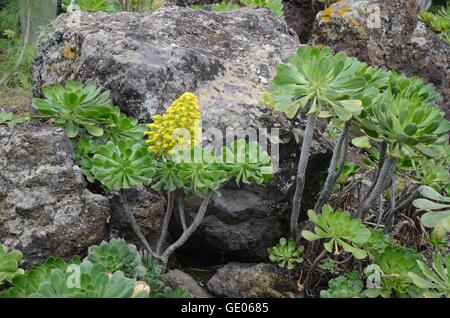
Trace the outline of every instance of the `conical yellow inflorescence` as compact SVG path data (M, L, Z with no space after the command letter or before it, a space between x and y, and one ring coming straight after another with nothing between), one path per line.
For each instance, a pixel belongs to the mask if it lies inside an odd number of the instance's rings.
M200 131L201 133L200 120L201 117L197 97L190 92L186 92L174 101L164 114L160 115L154 115L152 123L147 125L149 131L145 132L149 151L158 154L171 154L175 146L184 148L191 147L200 142Z

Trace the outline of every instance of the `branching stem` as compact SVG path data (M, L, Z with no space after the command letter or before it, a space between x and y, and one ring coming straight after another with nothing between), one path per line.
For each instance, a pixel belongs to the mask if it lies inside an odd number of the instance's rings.
M134 215L130 209L128 203L124 190L119 191L119 197L122 205L127 216L131 224L133 230L140 240L141 242L149 253L154 257L156 257L155 253L152 250L149 244L136 221Z
M367 212L371 207L380 194L386 189L386 185L389 181L393 168L391 167L395 166L396 160L393 156L388 156L384 162L374 186L372 191L367 194L365 198L362 202L358 210L357 214L359 218L363 219Z
M166 241L168 234L168 230L173 209L174 201L173 194L172 190L168 192L167 200L167 204L166 211L164 219L160 237L157 246L156 253L160 255L163 246L166 242Z
M337 179L342 172L346 159L348 139L348 135L349 123L345 123L343 129L339 138L336 143L331 160L329 165L327 177L319 198L315 206L314 211L319 214L323 206L328 200L332 193L334 185ZM336 165L339 167L336 170Z
M311 143L313 139L314 129L317 119L317 114L315 113L308 116L307 124L305 129L304 134L298 166L296 180L296 187L293 199L293 204L290 222L290 230L292 237L297 238L298 234L298 221L301 208L301 204L303 191L305 184L305 176L307 165L309 160Z
M173 253L177 249L183 245L192 235L197 229L203 220L206 213L207 207L211 199L212 194L208 192L203 199L199 208L196 216L189 227L183 233L177 241L168 247L160 257L161 261L165 264L167 264L169 258Z

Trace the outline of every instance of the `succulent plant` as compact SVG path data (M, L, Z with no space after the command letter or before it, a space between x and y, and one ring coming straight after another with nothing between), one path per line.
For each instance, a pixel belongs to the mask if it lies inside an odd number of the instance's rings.
M278 266L282 268L286 268L290 270L294 269L297 264L303 262L303 258L301 256L304 250L304 246L297 246L294 240L291 238L287 240L285 238L281 238L278 244L268 249L269 257L271 261L277 263Z
M434 253L432 259L432 270L425 262L418 260L417 262L421 271L420 275L414 272L409 272L408 275L412 280L414 284L420 288L424 289L423 296L427 298L436 298L443 297L450 298L450 254L448 254L444 257L441 253Z
M418 260L421 260L421 256L414 250L401 247L394 247L388 246L383 254L376 255L373 260L374 264L378 265L381 271L381 288L368 291L368 297L375 297L384 293L384 297L393 293L398 297L413 296L420 295L421 291L413 283L408 273L420 274L420 268L417 263Z
M49 257L44 263L39 263L35 265L29 270L28 270L21 275L19 275L12 279L10 283L14 286L0 293L0 297L5 298L21 298L28 297L32 294L36 292L41 284L42 283L49 280L51 271L55 269L58 269L62 271L66 271L68 264L61 259L53 257ZM71 264L79 264L79 259L75 258L71 261Z
M53 269L50 274L49 280L40 284L36 292L29 296L33 298L129 298L133 297L138 298L144 298L148 297L149 289L145 287L142 282L138 282L132 279L125 277L121 271L117 271L113 273L108 273L102 265L98 264L94 264L85 259L79 266L76 272L67 271L63 271L59 269ZM71 281L71 275L77 275L77 271L80 276Z
M211 8L213 12L224 12L229 11L236 10L240 8L239 4L228 2L225 0L222 1L218 3L214 3Z
M238 185L242 182L248 184L260 184L272 178L273 168L272 170L271 159L267 152L263 150L261 146L256 142L247 142L242 139L231 143L230 147L226 147L222 148L222 158L225 165L225 170L229 171L235 178L236 182Z
M367 252L371 258L373 258L377 255L380 255L384 253L387 247L391 246L392 247L396 245L396 242L390 237L379 230L375 229L371 229L371 234L368 240L364 245L364 248Z
M284 15L283 8L283 4L281 0L243 0L242 2L245 6L250 7L265 7L267 8L279 17L283 17Z
M372 115L366 117L361 120L362 127L367 135L377 141L384 141L388 143L390 155L396 158L400 158L405 153L411 157L417 156L420 151L428 145L434 144L447 134L450 129L450 123L444 119L443 113L436 108L423 103L417 99L406 98L399 95L395 96L386 91L383 95L372 108Z
M136 246L127 243L122 239L112 239L108 242L103 241L100 245L94 245L89 248L87 259L94 264L99 264L103 266L107 272L113 273L114 272L119 271L123 272L126 276L140 278L144 277L146 270L142 263L141 257L137 250Z
M5 124L6 124L9 126L14 126L20 124L26 123L29 119L29 116L27 115L23 116L19 116L15 115L11 112L0 112L0 125Z
M269 97L274 103L275 109L284 112L289 118L293 118L300 109L310 105L309 114L317 113L320 117L325 111L324 116L328 116L332 113L344 121L360 114L363 108L361 100L352 99L351 96L359 92L366 86L367 82L359 73L364 66L363 64L341 52L333 55L330 49L320 49L307 46L301 46L296 53L290 56L289 65L281 64L277 66L277 73L272 82L273 93Z
M328 283L330 289L320 291L320 298L357 298L362 297L362 292L364 288L364 283L359 277L357 273L353 272L349 272L344 275L331 279Z
M104 131L101 125L114 109L110 106L109 93L108 91L103 92L92 82L85 86L68 80L65 86L59 84L52 86L44 86L42 90L46 99L35 98L32 103L33 107L37 110L42 117L54 119L55 125L63 127L68 137L73 138L78 135L81 127L90 134L97 137L103 135Z
M23 269L20 269L19 266L23 256L21 252L17 250L13 250L8 252L7 248L0 243L0 286L4 281L10 282L15 277L24 273Z
M118 190L131 188L140 186L151 182L154 171L152 167L152 159L143 143L134 143L127 140L120 140L116 143L109 141L106 145L98 147L97 152L94 156L92 162L92 172L97 180L99 181L109 189L114 191Z
M419 190L421 195L426 198L416 199L413 203L414 206L422 211L429 211L422 215L421 220L422 224L426 227L430 228L434 228L438 226L443 230L450 233L450 197L445 197L438 192L434 189L428 186L421 186Z
M370 230L363 225L360 219L352 219L349 213L340 209L333 211L332 207L326 204L322 209L322 213L317 214L312 210L308 211L309 220L315 225L314 233L307 230L302 231L302 236L309 241L313 241L321 239L329 240L324 243L325 250L331 253L339 254L339 246L345 251L353 254L354 257L358 259L362 259L366 257L367 253L359 247L367 242L371 234Z

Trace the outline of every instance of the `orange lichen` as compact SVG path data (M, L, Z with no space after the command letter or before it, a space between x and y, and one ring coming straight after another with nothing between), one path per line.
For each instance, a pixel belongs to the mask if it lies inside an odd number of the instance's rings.
M69 59L73 59L75 57L75 53L74 53L71 48L67 43L64 47L64 49L63 54L65 58Z

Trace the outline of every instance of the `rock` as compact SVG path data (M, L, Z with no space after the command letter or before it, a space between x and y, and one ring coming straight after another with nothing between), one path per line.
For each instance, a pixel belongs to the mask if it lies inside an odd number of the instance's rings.
M125 191L129 206L132 213L133 213L140 228L150 245L155 248L160 234L165 212L164 204L160 197L159 197L153 192L143 189L137 190L131 189ZM117 195L110 200L111 208L111 217L109 225L112 237L123 237L127 242L132 243L141 248L143 247L139 239L134 232Z
M283 274L278 272L278 270L274 265L261 263L256 264L229 263L218 270L216 274L208 281L207 286L212 293L218 296L223 296L231 298L279 298L294 297L295 285Z
M0 242L10 248L20 249L23 253L25 266L52 256L70 258L75 255L84 255L90 245L100 243L106 236L106 225L109 214L108 200L103 196L91 193L86 187L81 171L74 163L71 145L63 130L46 126L38 127L27 125L14 127L0 126Z
M434 85L441 96L439 106L446 112L446 116L450 117L450 66L449 62L450 50L450 45L425 26L417 17L417 8L415 0L366 0L362 1L344 0L334 5L330 10L331 16L320 13L317 17L312 34L311 43L315 45L319 44L331 47L336 51L346 51L350 56L354 56L372 65L399 71L409 76L416 75L422 77L425 81Z
M315 18L318 12L324 8L323 3L318 2L311 0L291 0L283 2L283 9L287 25L294 30L299 37L301 43L307 43L311 35L312 27L314 23Z
M207 290L199 285L192 276L177 269L173 269L168 271L166 275L167 277L167 283L174 288L180 288L190 293L193 298L213 298L214 296L210 294Z
M217 13L176 7L169 7L144 14L126 12L115 14L98 13L94 14L83 13L78 24L70 25L71 19L69 15L61 15L39 41L33 67L33 94L40 97L42 85L73 79L84 83L93 81L111 91L112 101L126 113L142 120L149 120L153 114L161 113L186 90L198 95L202 116L203 129L214 128L223 135L204 136L206 141L223 140L231 130L267 128L270 133L275 128L279 128L279 137L274 136L272 140L279 141L279 158L272 153L275 163L279 161L280 170L272 181L264 187L228 188L223 198L216 200L209 210L207 220L192 240L202 244L187 243L197 253L204 252L203 259L225 255L237 260L249 261L267 259L266 249L284 235L287 224L288 207L293 188L296 169L296 156L299 152L305 122L292 122L282 114L260 104L263 92L267 91L276 65L297 49L299 42L297 36L290 33L285 23L265 9L255 9L245 8L230 12ZM309 178L306 187L308 201L304 210L311 206L327 166L330 155L328 143L317 133L312 153Z

